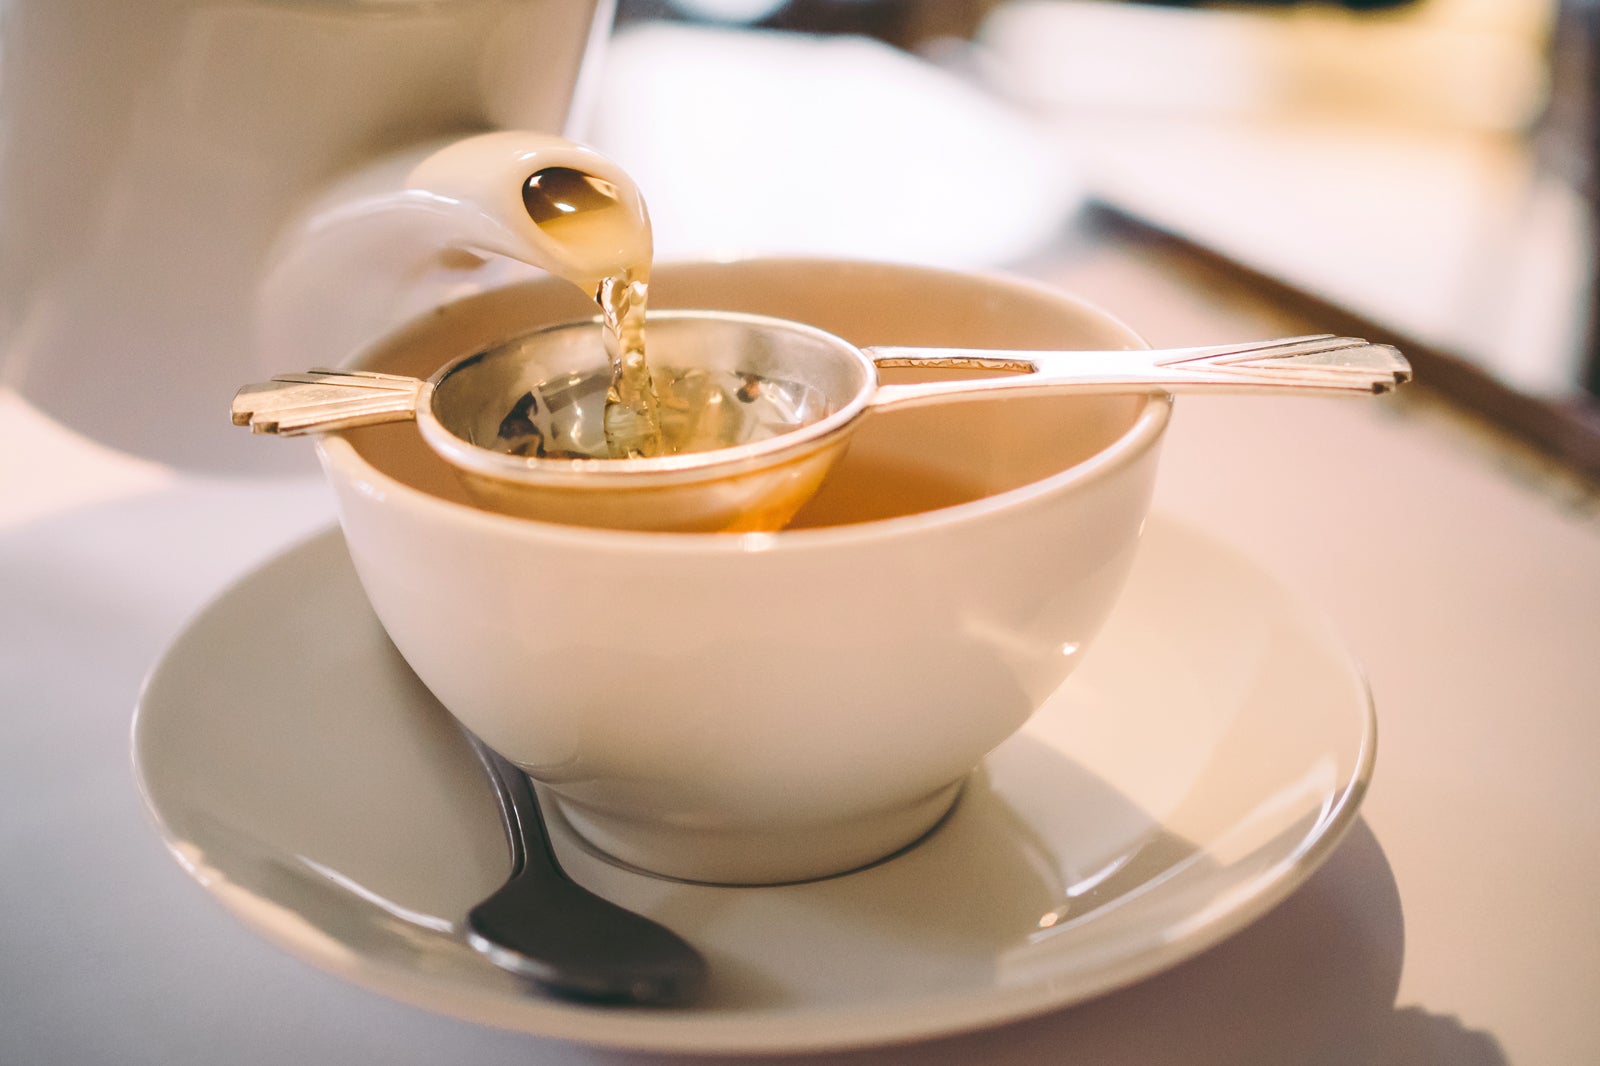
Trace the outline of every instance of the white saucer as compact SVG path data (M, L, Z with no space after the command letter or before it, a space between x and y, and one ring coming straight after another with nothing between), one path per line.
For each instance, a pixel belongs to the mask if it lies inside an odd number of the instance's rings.
M147 800L173 853L206 889L259 934L320 968L405 1002L499 1027L603 1045L702 1052L812 1050L898 1041L994 1024L1080 1001L1166 969L1253 921L1305 879L1352 821L1372 768L1374 724L1363 676L1323 621L1239 555L1183 527L1153 519L1125 598L1080 670L1019 735L992 754L970 781L952 816L919 846L874 867L828 881L771 888L717 888L668 882L618 869L589 853L559 824L552 826L561 859L576 880L673 928L704 951L715 975L708 1000L688 1010L587 1007L532 996L454 938L455 923L503 878L508 860L490 788L450 719L403 665L368 608L337 533L323 534L283 555L220 596L181 636L149 679L134 727L135 763Z

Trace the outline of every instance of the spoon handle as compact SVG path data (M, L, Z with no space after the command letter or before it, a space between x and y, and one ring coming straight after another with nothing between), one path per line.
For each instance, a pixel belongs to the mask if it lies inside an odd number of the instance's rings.
M235 395L232 405L232 424L250 427L254 433L291 436L414 419L425 381L415 378L362 371L314 369L304 373L281 374L266 382L243 386Z
M1410 365L1395 348L1356 338L1319 335L1238 344L1158 350L1094 351L1013 351L876 347L863 350L881 368L900 367L1008 371L1010 376L880 386L871 402L875 408L906 407L993 395L1016 389L1113 392L1158 390L1172 392L1204 391L1223 392L1259 391L1362 394L1383 393L1411 379Z

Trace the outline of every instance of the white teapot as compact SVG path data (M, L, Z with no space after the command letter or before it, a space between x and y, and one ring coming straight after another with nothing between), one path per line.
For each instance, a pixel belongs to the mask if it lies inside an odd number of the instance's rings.
M242 470L285 459L283 450L254 447L214 413L239 382L285 366L338 362L400 322L445 300L536 273L529 265L446 250L438 233L397 218L392 230L373 206L407 184L415 164L455 142L497 129L572 133L584 106L584 75L609 30L612 4L602 0L9 0L0 27L0 380L58 419L115 447L189 467Z

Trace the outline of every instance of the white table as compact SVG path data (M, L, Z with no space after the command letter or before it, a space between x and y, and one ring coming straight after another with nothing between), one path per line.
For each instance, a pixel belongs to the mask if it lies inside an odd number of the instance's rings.
M1341 1064L1578 1066L1600 1061L1600 777L1600 506L1580 485L1419 397L1393 402L1183 400L1167 445L1156 505L1242 545L1330 614L1369 669L1381 725L1377 773L1360 822L1319 874L1255 926L1178 969L1099 1001L1007 1027L917 1046L852 1052L826 1061L872 1063ZM129 768L128 723L142 677L189 616L241 572L332 520L331 503L315 473L272 480L197 478L99 449L0 391L0 1063L12 1064L417 1063L624 1063L650 1059L493 1031L400 1006L304 966L246 932L168 858L143 812ZM1035 273L1086 292L1139 325L1153 343L1196 343L1294 328L1265 308L1148 250L1112 244L1036 260Z

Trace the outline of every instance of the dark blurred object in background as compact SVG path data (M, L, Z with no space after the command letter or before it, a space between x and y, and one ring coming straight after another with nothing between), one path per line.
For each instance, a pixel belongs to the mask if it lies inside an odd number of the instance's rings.
M1562 0L1557 16L1551 55L1551 104L1538 140L1546 164L1581 193L1589 208L1591 220L1600 220L1600 126L1600 0ZM1584 387L1592 395L1600 398L1600 249L1591 245Z
M764 28L826 34L852 34L872 37L909 50L943 38L970 39L990 11L1005 0L619 0L618 23L651 19L734 22ZM1414 0L1336 0L1330 5L1355 10L1381 10L1405 6ZM1255 6L1280 8L1312 3L1319 0L1240 0L1227 6L1234 8ZM1211 0L1138 0L1156 6L1183 7L1208 6Z
M1004 0L619 0L618 23L656 19L710 22L730 22L762 28L834 35L857 35L870 37L910 50L928 41L944 38L971 38L987 13Z

